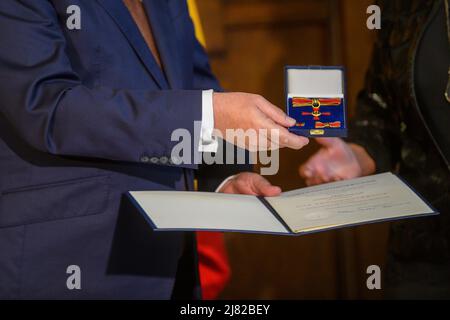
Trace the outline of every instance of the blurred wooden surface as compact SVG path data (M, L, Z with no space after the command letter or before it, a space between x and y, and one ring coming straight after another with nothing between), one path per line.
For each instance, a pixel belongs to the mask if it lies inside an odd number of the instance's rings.
M374 1L364 0L198 0L199 7L213 69L226 90L258 93L284 109L284 65L344 65L347 70L350 115L354 108L357 92L362 88L365 71L368 65L375 33L366 28L366 8ZM233 276L222 297L228 299L254 298L259 299L288 299L379 298L383 294L378 291L373 292L366 289L366 267L372 264L383 265L387 236L387 224L374 225L299 237L280 237L256 235L226 234L226 240L233 272ZM298 167L318 148L313 144L299 152L284 150L280 153L280 169L277 175L268 179L288 190L305 186L297 174Z

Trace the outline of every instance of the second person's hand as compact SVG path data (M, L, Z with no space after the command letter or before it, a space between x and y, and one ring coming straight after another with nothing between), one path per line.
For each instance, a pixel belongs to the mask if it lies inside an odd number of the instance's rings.
M367 175L371 174L375 172L375 164L373 160L367 153L363 147L355 144L350 144L338 138L319 138L315 140L321 145L321 149L310 158L299 169L300 176L304 178L307 185L315 185L334 181L345 180Z

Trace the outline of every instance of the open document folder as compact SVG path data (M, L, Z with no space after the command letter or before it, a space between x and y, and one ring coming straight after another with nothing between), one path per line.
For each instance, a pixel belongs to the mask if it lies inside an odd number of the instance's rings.
M164 191L135 191L129 192L130 197L156 231L170 231L201 230L291 235L322 231L343 227L383 221L438 214L407 185L395 175L390 172L376 175L299 189L283 193L277 197L262 197L215 193Z

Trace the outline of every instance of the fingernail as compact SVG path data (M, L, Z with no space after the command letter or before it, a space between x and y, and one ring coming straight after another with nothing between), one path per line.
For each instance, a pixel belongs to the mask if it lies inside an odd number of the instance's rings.
M280 187L274 186L271 187L271 192L268 192L267 195L272 196L276 196L280 194L281 194L282 191Z
M295 125L297 121L293 118L288 116L286 116L286 118L288 122L290 125L290 126L294 126Z
M303 174L305 177L310 178L311 176L311 171L308 169L304 169Z

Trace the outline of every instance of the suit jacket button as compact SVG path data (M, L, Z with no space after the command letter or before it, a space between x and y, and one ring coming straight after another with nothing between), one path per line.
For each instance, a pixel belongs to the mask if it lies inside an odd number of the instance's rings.
M159 163L159 159L156 157L152 157L150 160L150 161L152 164L156 164Z
M161 164L167 164L169 161L168 157L164 156L162 156L159 160Z
M141 155L140 161L143 163L147 163L151 160L150 159L148 156L144 155L142 157Z

